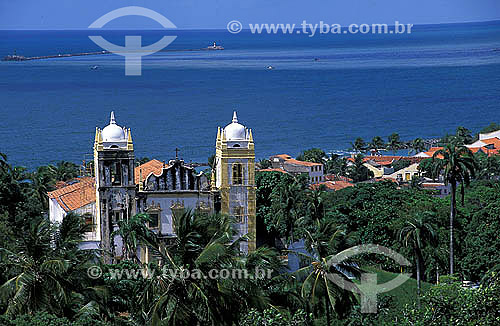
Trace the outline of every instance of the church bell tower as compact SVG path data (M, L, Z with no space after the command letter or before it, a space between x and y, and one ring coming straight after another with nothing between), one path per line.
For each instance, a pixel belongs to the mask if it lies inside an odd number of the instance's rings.
M251 239L246 243L242 243L241 248L243 252L254 251L256 247L256 197L255 174L255 157L253 136L251 130L239 123L236 112L234 112L232 122L224 128L218 128L216 144L215 171L212 175L212 189L220 192L221 213L230 215L236 219L238 232L239 237L248 233Z
M123 219L127 219L135 214L135 206L134 159L133 143L130 129L123 128L117 125L114 116L114 112L111 112L110 123L104 129L96 128L94 147L94 162L96 185L97 232L100 236L101 248L104 252L105 262L111 262L115 256L121 256L121 239L111 240L111 233L118 228L117 222Z

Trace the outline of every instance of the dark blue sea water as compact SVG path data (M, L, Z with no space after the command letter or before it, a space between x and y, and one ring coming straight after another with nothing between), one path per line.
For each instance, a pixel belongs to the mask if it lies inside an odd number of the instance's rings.
M500 22L464 24L415 26L411 35L315 35L254 35L246 31L234 36L226 31L174 31L178 38L167 49L191 49L204 47L214 40L226 47L224 51L168 52L154 54L143 59L143 73L141 77L124 76L124 58L116 55L104 55L23 62L0 62L0 152L5 152L13 163L30 167L60 160L81 161L87 153L91 153L96 126L104 127L109 122L109 112L114 109L118 124L132 128L136 155L168 160L175 155L174 148L179 147L184 160L203 161L213 152L217 128L230 122L233 110L237 109L240 122L253 129L257 157L262 158L277 153L298 154L303 148L320 147L327 151L346 150L357 136L369 139L376 135L384 137L397 131L404 140L419 137L439 137L462 125L476 132L491 122L500 122L500 50ZM31 56L102 50L88 39L89 31L0 31L0 57L14 53ZM164 35L164 31L105 31L100 33L110 42L124 44L124 35L142 35L144 44L153 43ZM265 70L268 65L274 66L275 70ZM95 64L101 68L91 70Z

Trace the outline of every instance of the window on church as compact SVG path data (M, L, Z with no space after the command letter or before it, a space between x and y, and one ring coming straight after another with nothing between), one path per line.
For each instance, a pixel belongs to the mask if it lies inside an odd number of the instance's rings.
M112 219L113 223L116 223L122 219L122 216L121 211L113 211L112 214Z
M240 206L233 208L233 214L238 224L239 223L244 223L244 217L245 219L244 212L244 208Z
M158 213L148 213L149 217L150 217L150 221L148 223L149 228L158 228L159 226L159 220L160 214Z
M119 162L114 162L111 166L111 179L112 185L121 185L121 166Z
M232 168L232 180L234 185L242 185L243 183L243 167L241 163L233 163Z

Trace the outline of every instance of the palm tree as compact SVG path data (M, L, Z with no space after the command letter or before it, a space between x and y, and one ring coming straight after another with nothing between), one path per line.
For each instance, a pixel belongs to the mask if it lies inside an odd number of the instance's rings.
M421 138L416 138L411 142L410 146L412 153L417 154L426 150L427 148L427 147L423 139Z
M213 270L227 270L231 271L242 270L252 271L257 267L264 269L272 269L275 276L281 264L275 251L262 247L247 255L240 254L239 249L241 239L235 239L234 221L227 216L194 214L189 211L175 215L173 226L177 236L169 243L162 244L158 253L161 257L165 272L160 276L148 280L139 300L147 317L145 321L155 325L231 325L237 323L240 312L256 307L261 309L267 307L269 301L263 289L269 281L246 278L215 278L210 276ZM189 277L185 277L187 272L191 273Z
M370 146L371 151L379 153L378 152L379 150L384 148L385 146L383 139L379 136L376 136L372 138L372 142L371 140L369 147Z
M38 167L36 171L30 174L31 186L32 191L37 200L41 203L44 210L48 210L48 199L47 192L52 191L57 180L56 177L56 171L55 166L49 165L45 166Z
M438 175L441 171L446 185L451 184L451 199L449 224L450 234L450 274L454 274L454 249L453 242L454 222L456 214L456 190L458 182L461 186L462 204L464 203L464 185L468 186L472 178L474 178L477 168L477 164L470 150L466 146L451 144L448 144L442 149L435 152L432 158L433 164L434 175Z
M456 131L455 139L458 145L459 144L460 145L469 144L473 142L473 138L471 134L471 131L464 127L460 126L459 126Z
M59 226L51 225L46 219L40 218L34 219L26 230L24 236L20 239L19 250L11 251L4 248L0 249L3 262L14 275L0 287L0 295L6 299L7 304L6 315L13 316L44 310L60 315L67 311L74 293L81 291L83 287L82 278L87 275L86 271L87 263L95 257L90 251L78 250L78 244L87 230L84 221L80 216L70 213L63 220Z
M320 220L324 217L325 211L323 199L322 194L323 196L323 191L320 189L315 189L307 192L308 198L308 206L309 210L311 213L312 219L315 221Z
M355 139L354 143L351 144L354 151L360 152L364 152L366 151L368 146L367 145L363 139L364 138L359 137Z
M332 223L324 220L317 220L315 229L311 232L307 230L305 232L306 248L311 255L297 253L309 264L295 272L300 277L305 276L301 289L301 296L313 306L313 311L319 316L318 309L323 304L327 317L327 324L331 325L331 311L336 312L338 316L342 318L351 308L356 301L355 296L344 285L344 288L339 287L331 278L331 274L338 276L348 284L352 282L348 279L353 276L359 277L360 271L351 261L346 261L332 266L329 262L333 256L343 249L349 240L346 236L343 230Z
M404 226L400 229L399 236L399 240L407 247L411 247L415 257L417 281L417 287L418 295L420 295L421 287L421 275L424 261L423 258L422 251L427 242L431 243L435 243L436 239L436 234L433 228L429 223L425 221L425 216L432 216L432 212L424 212L422 215L406 221Z
M387 147L388 149L393 151L394 155L395 154L397 150L401 149L403 147L403 143L401 142L400 137L398 133L392 133L388 138Z
M148 228L147 223L151 221L151 219L147 213L139 213L128 219L118 221L118 229L112 233L112 239L116 236L121 236L123 243L123 253L126 259L133 259L140 264L140 260L137 254L138 247L141 245L152 247L157 247L157 243L156 234Z
M296 221L299 217L299 211L298 207L304 190L298 180L294 179L294 181L290 183L280 183L278 187L273 191L272 196L274 200L277 217L275 223L275 228L278 230L283 222L285 226L285 236L290 239L293 244L294 240L294 228Z
M56 181L67 181L76 178L79 174L80 173L78 165L75 164L71 162L63 161L59 161L55 167L53 167L55 175L54 177Z

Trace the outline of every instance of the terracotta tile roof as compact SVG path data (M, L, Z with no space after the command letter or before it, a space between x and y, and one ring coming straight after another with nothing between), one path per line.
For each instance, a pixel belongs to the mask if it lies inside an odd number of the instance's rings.
M74 180L76 182L66 186L53 191L48 193L48 197L51 199L55 199L62 208L67 212L69 212L85 206L96 201L95 184L95 178L91 177L83 177L78 179Z
M391 164L395 161L396 161L400 160L404 158L403 156L367 156L363 157L363 162L366 162L371 161L379 165L387 165ZM354 158L351 157L347 159L350 160L348 161L354 162Z
M474 148L469 148L470 151L475 154L476 153L480 151L480 150L485 153L489 150L483 147L472 147Z
M296 165L309 166L317 166L322 165L321 163L317 163L302 161L297 160L292 158L290 155L286 154L277 154L279 155L274 155L270 157L272 158L277 157L282 159L285 160L285 163L288 163Z
M152 172L157 175L160 175L162 171L164 164L163 162L159 161L160 160L153 159L135 168L134 172L134 176L135 184L139 184L141 172L142 170L142 178L143 180Z
M378 165L383 165L381 166L389 165L393 165L391 164L395 161L389 160L387 161L371 161ZM372 160L367 161L369 162Z
M327 190L337 191L348 187L353 187L354 185L353 183L345 181L326 181L318 183L317 183L310 185L311 189L320 189L321 186L325 186Z
M326 174L328 175L324 175L324 179L327 181L344 181L350 182L354 181L350 178L343 176L331 174Z
M312 166L318 166L322 165L321 163L317 163L311 162L301 161L294 159L287 159L285 163L287 163L295 165L299 165L311 167Z
M496 138L491 138L487 139L484 139L481 141L489 145L493 145L495 149L500 149L500 139Z
M290 155L286 154L277 154L279 155L270 156L273 157L278 157L285 160L288 160L292 158Z
M489 156L496 155L500 154L500 149L487 149L486 152L488 155Z
M428 157L433 157L434 153L438 151L439 150L443 149L443 147L432 147L426 152L425 153L430 156ZM437 158L441 159L444 157L441 155L436 156Z
M280 168L265 168L267 169L262 169L256 171L258 172L279 172L287 174L287 172Z

